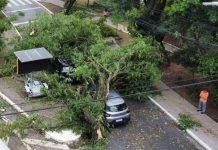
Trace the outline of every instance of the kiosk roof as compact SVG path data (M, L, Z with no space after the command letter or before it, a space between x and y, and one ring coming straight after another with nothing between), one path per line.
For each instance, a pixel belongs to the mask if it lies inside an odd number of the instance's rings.
M17 56L16 57L20 60L20 62L24 63L27 62L37 61L39 60L50 59L54 57L43 47L41 48L36 48L27 50L17 51L13 53Z

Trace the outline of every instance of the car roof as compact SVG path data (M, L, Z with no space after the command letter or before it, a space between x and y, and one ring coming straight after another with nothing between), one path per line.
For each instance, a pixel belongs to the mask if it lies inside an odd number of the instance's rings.
M63 67L69 67L70 65L68 61L64 59L58 58L57 60L62 66Z
M119 105L125 103L124 99L116 92L117 91L112 90L110 92L109 90L108 100L106 101L106 105L109 106Z

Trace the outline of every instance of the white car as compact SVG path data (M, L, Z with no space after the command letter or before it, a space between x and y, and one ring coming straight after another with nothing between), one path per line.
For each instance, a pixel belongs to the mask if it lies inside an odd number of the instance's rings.
M28 97L36 97L43 96L45 93L44 94L43 89L48 89L48 85L46 83L42 83L39 81L35 79L27 78L29 79L25 81L25 89L28 95Z

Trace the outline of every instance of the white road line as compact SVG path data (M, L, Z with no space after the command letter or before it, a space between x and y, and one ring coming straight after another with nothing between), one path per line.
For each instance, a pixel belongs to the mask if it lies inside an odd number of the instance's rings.
M213 150L213 148L212 148L208 145L206 144L208 143L206 143L197 136L196 137L196 133L195 135L190 129L188 129L186 130L189 135L194 139L202 146L207 150ZM163 107L157 102L152 98L149 96L147 97L156 105L164 112L173 120L178 124L178 119L175 117L170 113Z
M16 110L19 112L23 112L21 114L25 116L25 117L29 117L29 115L25 112L24 111L23 109L22 109L11 100L5 95L1 92L0 93L0 97L2 97L2 99L6 101L8 103Z
M15 26L20 26L18 25L28 24L30 22L28 21L24 22L18 23L11 23Z
M27 139L23 139L24 142L30 145L35 145L45 147L53 148L63 150L70 150L70 148L65 144L58 144L53 142L41 140L33 139L25 138Z
M32 7L34 8L29 8L17 10L10 11L8 11L12 13L16 12L20 11L18 12L23 11L27 11L37 9L43 9L40 7Z
M48 10L46 11L50 13L51 14L55 14L46 7L40 3L36 0L33 0L33 1L42 7L46 10Z
M6 7L11 7L13 6L9 3L11 2L9 2Z
M13 0L10 0L10 3L12 3L17 6L19 6L19 4Z
M29 4L34 4L29 0L22 0Z
M22 2L24 1L18 0L16 1L22 5L26 5L26 3Z

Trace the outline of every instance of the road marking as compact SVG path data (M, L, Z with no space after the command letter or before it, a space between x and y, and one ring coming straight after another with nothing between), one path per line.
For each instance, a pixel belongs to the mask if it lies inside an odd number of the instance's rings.
M31 139L27 138L22 140L24 141L24 142L30 145L35 145L45 147L53 148L63 150L70 150L70 148L65 144L59 144L52 142L43 140Z
M19 112L23 112L21 114L25 116L25 117L29 117L29 115L22 109L11 100L5 95L1 92L0 93L0 97L2 97L2 99L9 103L13 108Z
M11 23L15 26L17 26L27 24L30 22L28 21L24 22L16 23Z
M17 10L10 11L8 11L12 13L16 12L20 11L18 12L23 11L27 11L37 9L43 9L40 7L32 7L34 8L29 8Z
M13 0L10 0L10 3L12 3L17 6L19 6L19 4Z
M6 7L12 7L12 6L9 2Z
M201 145L207 150L214 150L212 148L207 145L204 141L197 136L189 129L185 130L188 131L186 132L190 134L189 135L197 141L198 141L200 145Z
M28 0L23 0L25 1L29 4L34 4L32 2Z
M40 3L36 0L33 1L42 7L46 10L48 11L46 12L49 12L51 14L55 14L46 7Z
M24 1L18 0L16 1L22 5L26 5L26 3L22 2Z

